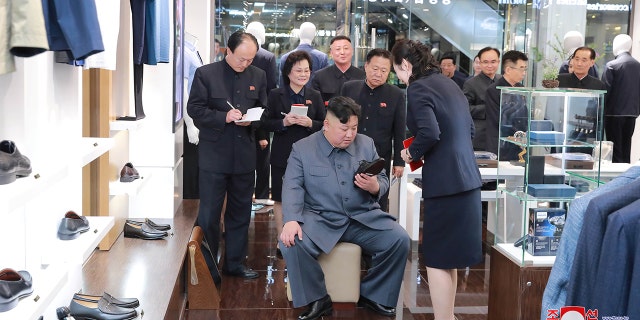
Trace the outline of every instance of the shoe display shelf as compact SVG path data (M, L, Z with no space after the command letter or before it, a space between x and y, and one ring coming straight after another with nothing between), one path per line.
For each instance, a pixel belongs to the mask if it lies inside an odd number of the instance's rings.
M5 312L0 313L0 320L23 320L38 319L54 300L59 291L65 286L68 278L68 272L66 268L63 264L52 264L38 270L28 270L33 280L33 293L25 298L22 298L15 308Z
M140 190L143 189L145 184L151 179L152 173L143 169L138 171L141 177L131 182L121 182L118 180L109 182L109 195L114 196L126 194L130 196L136 196Z
M100 242L114 225L114 217L104 216L87 216L90 228L87 232L81 233L76 239L70 240L64 240L56 239L50 243L44 245L48 247L42 254L42 264L67 263L83 264L86 262Z
M125 120L115 120L110 122L110 130L113 131L120 131L127 130L132 131L137 130L143 127L145 123L146 119L141 119L133 121Z
M77 146L76 152L75 156L79 156L80 162L80 167L83 167L99 157L110 150L114 145L114 140L111 138L99 138L89 137L87 138L81 138Z

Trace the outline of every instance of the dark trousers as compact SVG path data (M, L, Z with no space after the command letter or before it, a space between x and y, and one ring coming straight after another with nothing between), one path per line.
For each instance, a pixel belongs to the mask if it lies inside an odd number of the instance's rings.
M133 73L134 98L135 108L135 119L141 119L145 118L145 116L142 99L143 83L143 76L144 64L134 64Z
M224 214L225 230L225 247L223 269L232 272L241 270L248 250L248 232L251 216L252 195L253 191L254 173L240 174L228 174L211 172L200 169L199 175L200 187L200 205L197 220L197 224L203 229L204 235L211 248L215 257L219 246L221 212L225 195L227 193L227 206Z
M265 149L261 149L260 145L258 140L256 138L256 170L255 193L255 199L269 199L269 194L270 158L270 142Z
M183 154L183 199L199 199L199 183L198 146L189 142L186 125L184 125L184 136L183 143L184 147Z
M360 287L360 295L385 306L396 306L398 298L410 247L410 240L406 231L398 224L394 224L394 228L389 230L373 230L352 219L340 242L350 242L360 246L363 253L372 256L371 267L362 280ZM323 297L327 294L324 278L324 274L317 260L322 251L307 237L301 241L296 237L294 246L287 249L281 241L279 246L286 261L294 308L306 305Z
M627 116L613 117L609 116L605 117L604 128L605 126L606 139L613 142L613 157L612 162L617 163L630 163L632 137L635 129L636 121L636 117L625 117Z

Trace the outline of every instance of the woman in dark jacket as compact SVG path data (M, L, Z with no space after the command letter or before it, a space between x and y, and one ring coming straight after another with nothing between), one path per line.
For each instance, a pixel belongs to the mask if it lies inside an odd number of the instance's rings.
M277 234L281 234L282 224L282 179L286 170L287 160L291 151L293 143L321 129L325 118L325 109L321 95L318 91L306 86L310 78L312 67L312 59L306 51L293 51L285 60L282 70L285 86L271 90L268 96L268 105L261 118L262 128L268 131L274 132L270 160L271 168L272 198L274 202L274 214L276 218ZM307 107L306 115L300 115L290 111L293 104L302 105Z
M457 280L457 268L464 268L482 261L481 193L481 177L475 160L472 143L474 128L467 101L462 91L453 81L441 74L439 68L428 47L417 41L399 40L392 49L394 68L398 78L408 85L407 90L408 107L407 112L407 126L415 138L412 144L401 152L404 162L424 161L422 172L422 193L424 200L424 215L422 245L423 260L426 266L435 320L453 320Z

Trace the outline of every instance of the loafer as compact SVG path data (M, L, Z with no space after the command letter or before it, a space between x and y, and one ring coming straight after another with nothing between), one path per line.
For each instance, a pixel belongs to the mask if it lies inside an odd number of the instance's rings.
M64 306L56 309L56 313L58 320L64 320L71 316L71 313L68 307Z
M144 224L153 229L161 233L163 232L171 229L170 225L166 224L157 224L155 223L151 220L145 217L145 221L139 221L128 219L127 218L126 222L137 225L141 225Z
M361 295L358 302L358 306L366 308L378 314L389 317L392 317L396 315L396 311L395 307L390 307L382 305L374 301L368 299L362 296Z
M159 231L152 228L145 223L137 224L127 221L124 226L124 237L131 238L136 238L148 240L157 240L162 239L168 235L166 231Z
M135 308L139 306L139 300L135 298L118 298L114 297L108 293L104 292L102 296L83 294L78 293L74 294L73 299L80 300L92 302L98 302L102 297L111 304L121 307L126 308Z
M138 171L134 168L132 164L129 162L124 165L120 172L120 182L131 182L135 180L140 178Z
M137 317L137 313L135 309L127 308L123 308L109 303L106 299L102 298L98 302L80 300L73 298L69 306L70 314L77 320L87 320L91 319L110 320L129 320Z
M0 185L8 184L14 182L17 177L25 177L32 173L31 162L27 157L21 154L13 141L7 140L0 141Z
M309 304L307 310L298 316L298 320L310 320L317 319L323 316L330 316L332 312L332 302L330 297L327 293L324 297Z
M68 211L65 216L61 221L58 228L58 238L62 240L71 240L77 238L80 234L88 231L90 227L87 218L79 215L72 211Z
M31 275L26 271L16 271L7 267L6 269L0 270L0 312L4 312L15 308L21 298L31 295L33 292Z
M243 278L246 279L254 279L259 277L259 273L247 267L243 266L240 269L231 271L223 269L223 274L230 276Z

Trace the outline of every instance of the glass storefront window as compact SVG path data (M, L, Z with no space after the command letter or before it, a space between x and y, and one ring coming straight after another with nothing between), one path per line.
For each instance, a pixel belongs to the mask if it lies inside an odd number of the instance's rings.
M373 48L391 48L396 39L407 38L420 41L431 46L437 59L444 52L454 52L458 58L457 64L460 70L468 73L473 58L482 47L489 46L496 47L502 51L516 49L532 55L533 48L538 48L545 57L557 56L558 60L566 59L569 53L559 52L552 47L562 47L561 42L567 31L578 31L584 35L586 45L594 48L598 52L597 66L600 71L606 62L612 60L611 46L614 36L629 31L630 1L612 0L600 2L600 0L362 0L290 0L277 0L269 2L254 2L235 0L215 0L216 5L215 20L215 35L225 47L227 37L233 32L253 21L260 21L266 26L266 43L262 46L279 57L299 45L298 29L303 22L313 22L317 29L314 45L316 49L328 53L330 39L339 34L346 34L350 36L355 47L354 64L362 67L367 52ZM531 59L526 86L539 82L540 72L536 62Z

